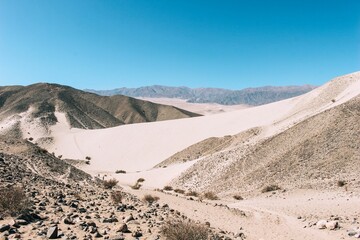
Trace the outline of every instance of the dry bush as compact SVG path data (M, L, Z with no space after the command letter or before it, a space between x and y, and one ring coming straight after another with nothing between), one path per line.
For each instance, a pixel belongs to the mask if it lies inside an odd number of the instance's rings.
M347 184L346 181L342 180L338 180L337 182L337 186L340 187L342 187L346 185Z
M81 193L75 193L74 196L75 199L80 201L84 201L84 198L79 194Z
M118 182L117 180L113 178L113 179L108 180L104 180L103 183L105 189L111 189L116 186Z
M211 192L205 192L203 195L204 198L211 200L218 200L219 199L217 195L215 193Z
M118 174L126 174L126 171L124 170L116 170L115 173Z
M184 194L186 192L184 190L180 189L176 189L173 191L180 194Z
M143 185L139 184L139 182L137 182L132 186L130 187L135 190L141 189L139 188Z
M167 191L171 191L174 189L170 186L164 186L163 190Z
M197 197L200 195L195 191L190 191L186 193L186 196L192 196Z
M31 206L30 201L26 195L23 189L19 187L15 187L11 186L13 187L4 187L0 188L0 213L6 215L14 216L25 211Z
M169 221L162 227L161 232L162 230L162 235L168 240L207 240L209 235L209 232L207 227L206 226L187 221Z
M277 185L273 184L271 185L269 185L263 188L261 192L264 193L278 190L282 189Z
M144 201L151 204L154 202L159 200L159 197L150 195L151 194L146 194L145 196L144 194L143 201Z
M136 181L139 182L144 182L146 180L144 178L140 178Z
M243 197L239 195L234 195L233 198L237 200L243 200Z
M116 205L121 203L122 201L122 197L123 197L121 192L119 191L115 191L111 193L111 199L114 204L116 204Z

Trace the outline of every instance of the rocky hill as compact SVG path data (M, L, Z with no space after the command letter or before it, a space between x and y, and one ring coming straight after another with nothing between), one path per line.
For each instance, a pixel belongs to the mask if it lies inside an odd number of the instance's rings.
M216 103L226 105L234 105L241 104L255 106L269 103L297 96L313 90L315 86L308 85L298 86L273 87L271 86L255 88L248 88L240 90L232 90L216 88L194 88L194 89L186 87L172 87L155 85L153 86L149 86L137 88L120 88L112 90L105 90L101 91L93 90L85 90L87 91L107 96L110 96L119 94L134 97L161 98L174 98L185 99L189 102L194 103Z
M307 119L299 123L285 131L269 138L258 141L239 141L226 150L201 159L172 183L175 187L205 191L209 189L227 195L239 192L250 194L259 194L266 186L275 185L283 189L305 188L322 189L336 188L338 182L343 182L353 187L358 187L360 183L358 175L354 170L360 163L359 139L360 131L360 97L358 96L350 101ZM253 138L258 137L254 134Z
M124 239L162 239L162 233L169 222L188 222L189 226L197 226L192 220L171 208L166 203L159 204L157 198L152 199L151 197L141 199L129 193L124 192L120 187L105 187L104 181L94 178L28 141L10 138L5 136L0 136L0 239L84 239L89 240L94 238L115 240ZM198 227L212 238L208 239L230 239L227 234L218 229L212 229L199 223Z
M54 84L41 83L28 86L18 86L0 87L0 121L3 123L1 128L10 128L11 126L16 128L21 127L21 121L25 119L31 125L37 125L45 127L55 125L58 121L56 114L57 112L64 113L70 126L75 128L90 129L106 128L126 124L158 121L199 116L198 114L192 113L175 107L153 103L119 95L107 97L81 91L70 87ZM16 131L12 131L13 136ZM23 126L21 128L28 128Z

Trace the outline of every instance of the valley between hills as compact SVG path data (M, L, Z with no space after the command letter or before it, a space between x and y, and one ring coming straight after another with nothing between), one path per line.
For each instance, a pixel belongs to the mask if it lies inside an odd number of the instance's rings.
M360 71L335 78L323 85L296 96L261 105L245 105L223 106L218 104L182 102L177 106L166 105L177 100L161 99L151 102L151 98L139 99L120 95L102 96L55 84L37 84L29 86L14 86L0 87L0 179L3 193L17 192L26 199L15 206L0 204L0 239L166 239L164 235L172 223L190 223L184 227L190 229L194 226L209 239L299 240L326 239L349 239L360 238L360 179L358 171L360 163Z

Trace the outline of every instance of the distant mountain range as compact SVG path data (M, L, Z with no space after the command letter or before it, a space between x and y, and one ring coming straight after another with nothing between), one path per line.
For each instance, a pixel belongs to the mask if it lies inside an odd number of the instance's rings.
M66 86L55 84L40 83L27 86L8 86L0 87L0 123L5 122L8 126L11 122L10 119L14 120L13 122L14 126L20 123L22 118L26 116L33 122L37 119L43 125L54 125L57 121L56 112L64 112L71 127L89 129L107 128L125 124L166 120L199 116L201 115L171 106L158 104L129 97L120 95L112 96L101 96L79 90Z
M199 88L177 87L172 87L156 85L152 86L148 86L136 88L119 88L112 90L96 90L86 89L86 91L106 96L123 95L133 97L162 98L174 98L185 99L189 102L194 103L216 103L226 105L244 104L254 106L261 105L289 98L304 94L316 88L316 86L309 85L297 86L285 86L277 87L269 86L254 88L248 88L240 90L232 90L216 88Z

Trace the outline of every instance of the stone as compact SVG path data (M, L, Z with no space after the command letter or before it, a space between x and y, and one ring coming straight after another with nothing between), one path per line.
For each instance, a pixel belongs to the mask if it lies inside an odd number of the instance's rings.
M116 236L112 236L111 235L110 240L125 240L125 236L123 235L114 235Z
M26 220L22 219L18 219L17 218L16 223L20 225L25 225L29 224Z
M58 237L58 227L56 226L52 226L54 227L50 227L47 232L47 237L50 239L57 239Z
M130 221L135 220L132 214L129 215L129 216L124 219L125 224L126 223Z
M139 230L136 231L131 235L136 238L141 237L142 237L143 233L142 235L141 231L137 231Z
M128 233L129 232L128 227L126 223L122 223L124 224L121 224L118 230L117 231L117 232Z
M326 228L331 230L335 230L339 226L338 221L330 221L326 223Z
M74 223L69 217L65 217L67 218L64 218L63 222L66 224L71 225L75 224Z
M0 226L0 232L8 231L10 229L10 225L8 224L3 224L1 225Z
M316 227L319 229L325 229L326 227L327 221L325 220L320 220L316 223Z

